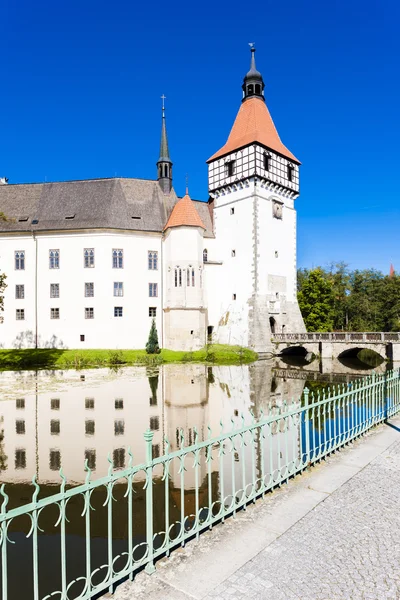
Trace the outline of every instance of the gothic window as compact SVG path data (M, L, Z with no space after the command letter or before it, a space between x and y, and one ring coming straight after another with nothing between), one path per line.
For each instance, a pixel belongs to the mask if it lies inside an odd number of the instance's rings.
M94 283L92 282L86 282L85 285L85 297L94 297Z
M195 285L195 273L194 268L192 268L191 273L192 286L194 287Z
M18 299L24 299L24 285L16 285L15 290L15 298Z
M25 268L25 251L16 251L15 254L15 270L24 270Z
M269 171L270 169L270 162L271 158L270 154L266 153L264 153L263 158L263 162L264 170Z
M175 287L182 287L182 270L180 267L176 267L175 270Z
M50 298L59 298L60 294L59 285L58 283L56 284L50 284Z
M121 249L113 249L112 254L113 263L112 264L113 268L123 268L123 250Z
M59 319L60 317L60 309L58 308L51 308L50 311L50 318L53 319Z
M190 287L190 267L188 267L187 272L187 284L186 282L187 287Z
M123 315L123 307L114 307L114 317L122 317Z
M158 284L156 283L149 283L149 297L157 297L158 295Z
M114 282L113 287L113 292L114 296L121 297L123 296L123 282Z
M148 254L148 269L151 270L157 270L158 268L158 252L154 251L149 251Z
M94 266L94 249L92 248L85 248L84 251L84 267L87 268L93 268Z
M293 166L289 164L287 168L287 177L290 182L294 181L293 180L294 167Z
M227 162L225 166L226 168L226 175L227 177L231 177L234 175L235 171L235 161L233 160L228 162Z
M59 261L60 251L57 249L52 249L54 250L49 250L49 268L52 269L58 269L59 267Z
M207 262L208 260L208 251L209 250L205 249L203 251L203 262Z

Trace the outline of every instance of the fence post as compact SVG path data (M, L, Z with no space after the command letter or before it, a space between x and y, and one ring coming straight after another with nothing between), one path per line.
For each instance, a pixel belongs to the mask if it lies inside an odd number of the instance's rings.
M152 443L154 432L148 429L144 434L144 438L146 443L146 539L148 547L148 562L145 568L146 573L150 575L156 571L153 560L154 552L154 543L153 539L154 535L153 528L153 487L152 458Z
M304 412L305 434L305 442L306 466L308 466L310 459L310 441L309 420L308 416L309 410L309 390L306 386L304 389Z

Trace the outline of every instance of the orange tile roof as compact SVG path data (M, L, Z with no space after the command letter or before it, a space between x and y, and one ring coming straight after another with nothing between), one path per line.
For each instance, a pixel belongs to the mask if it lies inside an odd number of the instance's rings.
M199 227L206 229L193 202L187 192L186 195L177 202L174 207L166 225L164 231L168 228L182 226L190 226Z
M208 162L250 144L257 142L299 163L298 159L285 147L281 141L265 102L261 99L257 98L249 98L242 103L227 141L225 145L206 162Z

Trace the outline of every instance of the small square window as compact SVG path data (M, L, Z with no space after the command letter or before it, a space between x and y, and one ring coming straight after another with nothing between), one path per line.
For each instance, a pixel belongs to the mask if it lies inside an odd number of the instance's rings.
M60 420L51 420L50 423L50 431L51 435L59 435L60 433Z
M156 307L149 307L149 317L156 317L156 309L157 311Z
M24 309L16 309L16 320L25 320L25 313Z
M92 268L95 266L94 257L95 257L94 250L93 248L85 248L84 251L84 268Z
M232 207L230 209L230 214L233 215L234 215L235 211L235 209L236 208Z
M88 418L85 422L85 434L88 435L94 435L95 433L95 421L93 420L88 420Z
M52 398L50 401L50 406L51 410L59 410L60 408L60 399L58 398Z
M59 284L57 283L54 283L50 284L50 298L58 298L60 297L60 293Z
M234 250L231 251L231 256L234 257L236 256L236 251Z
M60 253L59 249L51 249L53 250L49 250L49 268L52 269L58 269L59 267L60 257Z
M158 431L159 429L159 416L152 416L154 417L150 417L150 430L154 431Z
M118 436L119 435L123 435L125 430L125 422L123 419L119 419L114 421L114 435Z
M51 470L55 471L59 471L61 467L61 454L59 450L55 450L51 449L49 455L49 465Z
M116 410L120 410L124 408L124 402L122 398L117 398L119 399L115 399L115 408Z
M17 470L26 468L26 450L24 449L16 449L15 454L15 469Z
M59 319L60 317L60 309L58 308L51 308L50 311L50 318L53 319Z
M149 297L157 297L158 295L158 284L156 283L149 283Z
M15 286L15 298L18 299L23 299L25 298L24 289L24 285L22 284Z
M122 317L123 315L123 307L114 307L114 317Z
M114 468L118 469L119 468L124 468L125 464L125 449L123 448L118 448L113 451L113 464Z
M123 292L123 282L114 282L113 286L114 292L114 296L117 297L123 297L124 293Z
M94 308L86 308L85 306L85 319L94 319Z
M235 292L232 296L232 299L235 300L236 300L236 294Z
M25 433L25 420L24 420L18 419L20 420L16 420L16 433L20 435L24 435Z
M16 408L19 409L25 409L25 399L23 398L17 398L16 401Z
M85 297L94 297L94 283L92 282L86 282L85 285Z
M95 399L93 398L85 398L85 409L89 410L93 410L95 407Z
M85 449L85 461L87 461L87 466L90 470L95 471L96 467L96 450L94 449Z
M85 341L85 336L84 334L80 334L80 341L83 342Z

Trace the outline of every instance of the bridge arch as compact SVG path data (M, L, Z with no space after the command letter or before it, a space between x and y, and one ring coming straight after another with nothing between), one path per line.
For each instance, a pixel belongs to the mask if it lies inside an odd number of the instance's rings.
M364 348L360 346L347 349L342 352L338 355L338 360L346 366L354 366L354 361L357 361L357 368L361 368L370 369L381 365L385 359L382 354L370 348Z

